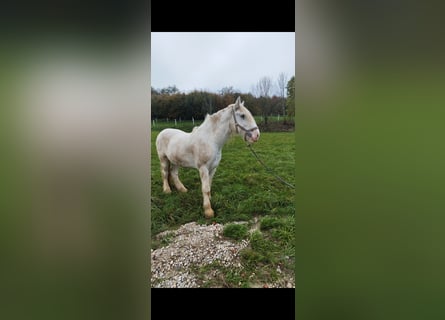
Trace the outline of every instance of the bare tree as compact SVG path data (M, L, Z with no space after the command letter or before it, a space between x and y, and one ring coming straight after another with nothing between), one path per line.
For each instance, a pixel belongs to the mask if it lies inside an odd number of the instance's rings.
M230 86L228 87L224 87L219 91L220 95L224 96L224 95L228 94L232 94L233 95L235 91L233 87L234 86Z
M269 99L267 99L270 95L272 88L272 80L270 77L264 76L258 82L256 86L256 90L260 100L260 102L262 106L262 111L265 123L267 125L269 113L271 112L271 105Z
M285 115L285 107L286 103L285 98L285 93L287 86L287 82L288 82L286 73L285 75L283 72L278 75L277 82L279 93L280 98L281 96L283 107L282 105L283 111L283 118Z
M250 93L255 97L259 97L257 86L256 84L254 85L252 85L250 89Z
M271 92L272 86L272 79L269 77L265 76L260 79L257 84L257 90L260 97L269 97Z

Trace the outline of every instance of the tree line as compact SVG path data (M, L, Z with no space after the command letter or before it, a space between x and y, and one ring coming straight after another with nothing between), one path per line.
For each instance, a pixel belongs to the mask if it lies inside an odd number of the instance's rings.
M294 100L294 76L286 83L286 78L284 74L280 74L278 78L278 94L271 94L272 82L269 77L264 77L259 80L255 87L248 93L243 93L231 87L224 87L217 93L196 90L189 93L183 93L174 85L166 88L158 89L151 87L151 115L152 119L178 119L189 120L193 118L197 120L204 119L206 114L211 114L235 102L236 98L240 95L253 115L262 115L267 124L267 116L280 114L282 116L286 115L288 119L293 119L295 109Z

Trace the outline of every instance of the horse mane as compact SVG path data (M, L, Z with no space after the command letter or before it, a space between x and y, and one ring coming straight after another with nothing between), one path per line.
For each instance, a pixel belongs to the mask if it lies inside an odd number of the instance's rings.
M207 113L203 122L199 127L196 127L196 129L202 127L210 121L211 121L214 123L218 122L220 119L223 112L230 107L232 106L230 105L227 107L223 108L212 114L209 114ZM192 132L195 131L195 128L194 128Z

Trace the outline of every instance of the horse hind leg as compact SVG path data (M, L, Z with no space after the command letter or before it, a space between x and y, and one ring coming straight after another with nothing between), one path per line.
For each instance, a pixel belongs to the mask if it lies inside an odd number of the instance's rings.
M170 174L171 172L171 175L172 181L178 191L182 192L186 192L188 191L179 179L179 166L177 165L172 164Z
M171 193L171 191L170 186L168 181L169 179L170 167L170 163L167 157L163 156L164 157L160 157L161 171L162 178L163 182L163 192L167 193Z

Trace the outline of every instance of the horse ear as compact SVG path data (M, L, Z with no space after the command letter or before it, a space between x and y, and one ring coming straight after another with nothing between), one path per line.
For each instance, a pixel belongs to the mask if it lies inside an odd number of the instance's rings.
M241 99L242 98L238 97L235 103L235 109L238 109L240 105Z

